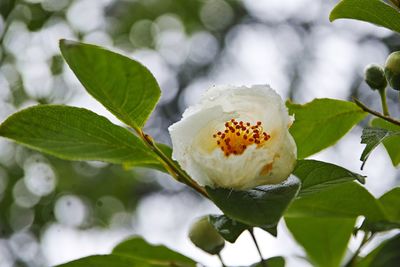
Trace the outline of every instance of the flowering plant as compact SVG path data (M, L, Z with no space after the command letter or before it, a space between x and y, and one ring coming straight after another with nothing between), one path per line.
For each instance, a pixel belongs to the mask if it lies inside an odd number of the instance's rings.
M62 40L60 46L62 56L88 92L129 128L122 127L87 109L58 105L39 105L22 110L12 115L0 125L0 135L36 150L67 160L97 160L130 167L147 167L167 173L177 181L186 185L214 203L223 212L203 217L192 225L189 237L197 247L220 258L222 266L224 261L220 253L226 241L234 243L243 232L249 232L262 259L252 266L285 266L284 257L264 259L253 232L256 227L278 237L277 225L283 218L294 239L303 247L310 262L317 266L398 266L399 233L379 244L376 249L364 257L360 256L361 249L377 234L400 228L400 191L398 186L377 199L364 187L365 177L340 166L307 158L333 145L368 115L375 116L369 126L364 128L360 142L366 145L361 157L362 167L375 147L383 143L395 167L400 163L400 121L391 116L386 100L387 84L399 91L400 59L398 52L391 54L384 67L374 64L365 68L365 78L368 85L379 92L383 113L370 108L358 100L351 101L323 98L304 104L297 104L290 101L284 103L279 95L267 85L241 86L216 86L209 89L197 104L187 109L180 120L169 127L172 147L157 142L142 129L159 100L161 92L158 84L150 71L137 61L94 45ZM162 246L151 245L137 237L125 241L116 246L111 254L91 256L64 264L63 267L96 266L146 266L150 267L169 266L196 266L196 261ZM376 0L342 0L332 12L330 19L351 18L372 22L400 33L400 18L398 11L383 2ZM351 235L363 237L358 247L350 257L343 259Z

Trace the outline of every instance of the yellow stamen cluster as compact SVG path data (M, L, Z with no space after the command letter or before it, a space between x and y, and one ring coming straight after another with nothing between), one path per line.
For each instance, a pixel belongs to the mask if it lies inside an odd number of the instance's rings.
M224 131L219 131L212 137L216 139L217 144L224 153L226 157L232 154L237 155L242 154L249 145L255 144L260 146L270 138L269 134L263 131L262 123L259 120L254 126L247 122L239 121L238 123L235 119L231 119L231 120L225 123L225 127Z

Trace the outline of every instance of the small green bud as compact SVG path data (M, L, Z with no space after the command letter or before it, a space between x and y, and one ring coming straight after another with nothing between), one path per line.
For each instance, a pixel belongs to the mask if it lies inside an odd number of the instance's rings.
M189 234L189 238L193 243L195 245L201 249L213 255L217 254L224 248L225 242L223 238L219 234L216 230L211 224L208 219L208 216L201 218L191 226Z
M375 64L371 64L367 65L364 71L364 78L367 84L374 90L383 90L387 87L387 82L383 68L379 65Z
M391 87L396 90L400 91L400 51L396 51L398 52L394 52L389 55L386 61L385 68L385 75Z

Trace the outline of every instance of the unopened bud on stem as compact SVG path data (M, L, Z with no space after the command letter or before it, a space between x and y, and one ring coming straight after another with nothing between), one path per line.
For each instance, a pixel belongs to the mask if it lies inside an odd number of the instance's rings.
M398 51L390 54L387 59L385 66L385 75L390 86L394 89L398 91L400 91L400 51Z
M224 248L225 242L223 238L219 234L209 221L207 216L203 217L193 224L190 229L189 236L190 239L193 243L195 245L201 249L213 255L217 254Z
M379 65L375 64L371 64L367 65L364 71L364 78L366 82L373 90L377 90L381 91L385 89L387 85L387 82L383 68Z

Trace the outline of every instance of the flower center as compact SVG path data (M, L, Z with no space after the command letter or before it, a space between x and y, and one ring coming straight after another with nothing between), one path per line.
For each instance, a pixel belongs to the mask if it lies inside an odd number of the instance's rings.
M224 153L226 157L232 154L237 155L242 154L249 145L255 144L258 146L260 146L268 140L270 139L270 135L263 131L262 123L259 121L254 125L252 125L248 122L244 122L242 121L238 122L234 119L230 119L232 120L226 122L224 131L219 131L215 134L213 134L213 138L216 139L217 144Z

